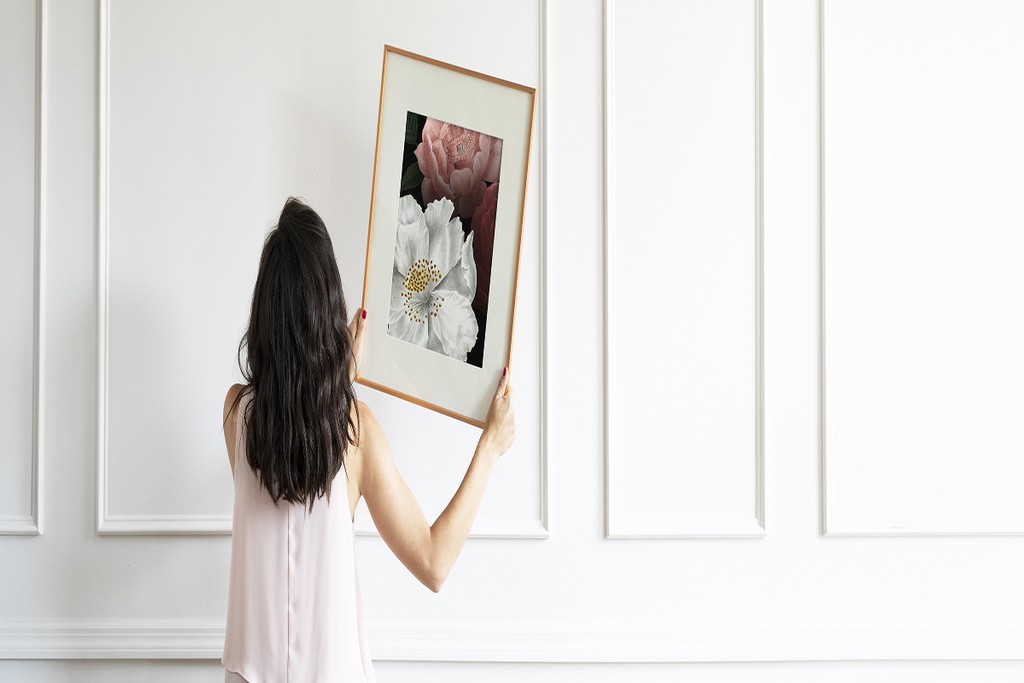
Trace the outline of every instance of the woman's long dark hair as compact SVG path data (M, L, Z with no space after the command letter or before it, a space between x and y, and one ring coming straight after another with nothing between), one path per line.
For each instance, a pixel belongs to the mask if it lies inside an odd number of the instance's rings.
M344 464L346 450L356 439L355 398L349 373L353 344L347 324L347 312L340 277L330 237L320 216L302 201L290 196L285 204L276 227L266 236L253 295L248 328L238 347L238 364L248 385L236 398L232 412L246 392L253 395L245 410L246 450L249 464L276 504L282 499L311 507L321 495L330 500L331 483Z

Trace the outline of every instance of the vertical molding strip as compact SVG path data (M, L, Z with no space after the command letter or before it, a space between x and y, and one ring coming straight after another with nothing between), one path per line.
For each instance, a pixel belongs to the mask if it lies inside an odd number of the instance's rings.
M764 211L763 206L764 147L763 134L763 63L763 0L755 0L755 200L755 370L756 376L755 421L755 512L757 524L760 528L760 537L766 534L765 510L764 429L764 335L763 290L764 283L763 230Z
M48 3L44 0L37 0L37 61L36 102L37 108L36 131L36 200L34 322L35 342L34 346L33 419L32 513L36 535L43 534L43 408L42 404L44 373L43 351L44 347L43 317L45 308L45 259L44 252L47 214L46 207L47 198L45 169L48 150L46 133L48 124L46 89L48 83L46 50L47 44L47 19Z
M611 94L614 89L614 0L603 0L603 43L604 49L603 72L604 158L603 188L604 202L604 255L604 421L605 537L609 539L759 538L765 536L765 490L763 420L764 405L763 374L763 0L754 0L754 51L755 109L754 113L755 203L754 228L755 236L755 378L755 442L754 446L755 474L755 514L750 518L717 518L713 520L686 520L671 522L616 524L614 520L612 487L614 478L613 435L611 400L614 390L611 367L614 350L612 335L614 313L611 301L613 277L612 255L615 251L614 232L611 228L615 205L611 174L614 167L615 149L613 132L615 115Z
M42 328L44 299L43 257L45 221L45 182L44 163L46 151L45 74L47 63L45 55L46 9L46 0L36 0L35 87L35 120L34 143L35 164L34 173L34 210L33 243L34 254L33 265L33 348L32 423L30 509L29 515L5 515L0 518L0 535L13 535L36 536L43 534L42 513L42 440L43 326Z
M613 345L610 332L610 303L611 298L610 255L613 245L613 236L609 227L615 204L610 189L610 177L614 152L614 140L611 134L614 118L613 107L610 95L612 80L613 48L611 27L614 22L612 0L602 0L602 42L603 52L602 75L603 155L602 194L604 198L602 271L604 308L603 337L604 424L603 429L604 451L604 529L606 538L612 537L611 485L613 474L611 447L610 405L613 385L609 360L613 355Z
M817 4L818 9L819 53L818 67L819 71L819 156L818 160L819 204L819 273L819 312L819 424L821 527L821 535L829 535L828 525L829 495L829 477L826 453L826 384L825 361L826 347L825 342L826 316L825 297L825 183L824 145L825 136L824 98L824 0L819 0Z
M107 257L108 139L107 133L108 89L108 26L109 0L99 0L98 41L97 154L97 258L97 350L98 354L97 371L97 531L103 534L106 530L107 488L106 484L107 462L107 356L107 298L108 294Z
M548 253L547 156L548 107L547 96L549 54L548 41L548 0L539 0L539 34L540 62L538 92L540 114L537 118L537 156L539 220L538 230L540 285L539 301L540 315L540 345L539 352L540 394L540 519L545 538L549 535L549 480L548 455L550 443L549 436L549 401L548 397L549 383L548 371L549 337L548 317L549 313L549 285L550 279Z

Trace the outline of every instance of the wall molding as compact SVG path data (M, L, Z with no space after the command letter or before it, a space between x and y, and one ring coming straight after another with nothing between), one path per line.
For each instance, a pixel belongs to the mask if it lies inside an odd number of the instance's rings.
M819 52L818 56L819 86L819 275L819 440L821 477L820 484L821 508L821 533L826 536L1019 536L1024 535L1024 519L988 518L967 519L930 517L887 519L877 517L842 515L836 513L831 489L832 473L828 460L827 343L826 237L825 158L825 113L826 67L825 12L826 0L818 0Z
M219 659L222 653L225 629L224 621L87 620L16 621L0 621L0 659Z
M34 225L33 304L33 359L31 475L32 480L30 510L28 515L6 514L0 516L0 535L20 535L37 536L42 534L42 393L43 371L42 353L43 343L43 286L46 187L44 170L46 147L46 58L45 54L46 14L46 0L36 0L35 85L35 139L34 199L35 207Z
M762 522L757 518L723 517L703 517L691 519L667 520L658 518L642 519L625 522L618 522L610 526L605 538L612 539L641 539L645 540L666 539L741 538L761 538L765 536L765 530Z
M548 17L548 0L538 0L538 14L540 59L537 90L539 111L536 120L537 161L532 166L537 170L538 206L539 298L540 337L539 352L539 395L540 483L540 503L539 528L534 527L534 535L521 535L520 538L547 538L549 534L549 462L548 455L550 447L549 428L550 417L548 360L550 344L548 318L550 307L549 283L550 279L548 255L547 156L547 132L548 124L547 85L549 80Z
M697 663L898 660L1024 660L1024 626L1019 622L798 622L785 621L759 622L711 620L672 623L570 622L373 622L367 623L371 654L376 661L587 663ZM220 659L224 640L224 621L189 621L117 620L61 621L0 621L0 660L73 659Z
M98 277L97 444L97 533L105 535L229 535L231 531L231 515L188 515L112 514L109 509L108 458L109 278L109 128L110 0L99 0L98 73L98 164L97 267ZM538 243L541 276L540 289L540 409L539 518L530 520L497 520L475 524L469 538L543 539L548 537L548 394L547 374L548 334L547 330L548 294L547 249L546 160L547 0L538 0L540 59L538 94L537 140L535 168L538 175L539 228ZM359 536L380 536L372 524L359 520L355 530Z
M755 237L755 416L755 515L748 518L709 519L697 518L668 521L663 519L626 523L616 522L613 507L614 455L612 446L613 422L611 399L614 388L611 369L613 350L611 330L615 328L615 312L611 300L614 271L611 255L614 251L614 238L611 222L614 209L614 194L612 174L615 148L613 137L614 108L611 95L614 88L614 0L603 0L604 48L603 80L604 130L604 170L603 174L604 214L603 237L604 257L604 423L605 538L612 539L758 538L765 536L764 413L763 367L764 331L763 312L763 0L753 0L755 13L754 115L755 201L754 229Z
M181 515L107 515L102 520L97 532L102 534L119 535L230 535L232 524L231 516Z
M109 354L109 94L110 0L99 0L98 47L97 140L97 177L98 187L97 210L97 287L98 291L97 358L97 533L102 534L231 534L231 517L222 515L118 515L109 513L108 494L108 376Z

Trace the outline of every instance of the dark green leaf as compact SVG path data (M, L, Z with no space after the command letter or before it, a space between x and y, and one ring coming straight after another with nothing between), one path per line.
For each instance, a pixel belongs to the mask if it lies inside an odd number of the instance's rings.
M419 120L419 115L412 112L407 112L407 123L405 137L405 144L416 144Z
M418 163L413 163L406 169L401 181L401 192L412 191L421 185L424 177L419 167Z

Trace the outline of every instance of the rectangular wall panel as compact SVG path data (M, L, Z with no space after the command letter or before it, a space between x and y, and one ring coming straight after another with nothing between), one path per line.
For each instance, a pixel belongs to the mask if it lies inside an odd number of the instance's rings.
M1024 414L1024 128L1024 91L1020 86L1023 46L1024 4L1010 1L924 0L824 0L822 8L822 273L824 521L827 534L973 534L1024 533L1024 433L1020 428Z
M39 278L38 241L40 236L39 207L40 77L40 11L36 0L14 0L0 3L0 174L0 205L4 214L0 234L0 350L0 534L39 534L38 380L38 284Z
M331 232L350 311L360 300L383 43L359 29L359 15L336 4L313 1L252 12L249 4L104 0L101 4L100 69L100 415L98 485L99 530L103 533L229 533L232 491L220 422L224 392L239 378L234 355L246 323L263 240L289 194L302 197L322 215ZM480 431L359 387L384 424L397 461L428 512L439 512L457 485ZM474 536L546 536L540 400L520 412L519 450L484 503ZM539 215L535 201L527 205L514 358L524 368L539 368ZM499 76L536 84L539 62L506 56L494 63L524 63L527 73L496 72ZM525 375L517 379L524 396L540 397L541 377ZM521 13L538 37L535 5ZM406 14L422 12L427 21L443 22L443 16L410 6ZM426 35L421 22L409 28L410 37ZM431 56L458 60L461 55L430 52ZM469 67L487 70L495 64L468 62ZM505 46L506 51L523 49L521 42ZM359 529L371 530L360 512ZM433 434L426 450L421 434Z
M665 2L606 2L606 304L607 536L612 537L705 537L760 536L764 535L761 435L761 211L760 2L752 0Z

